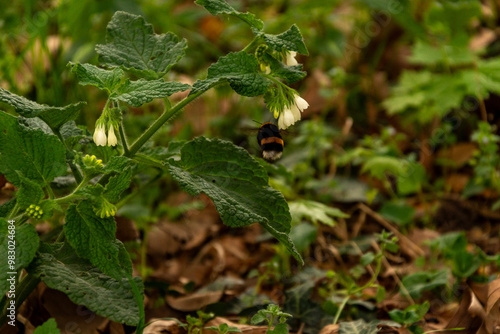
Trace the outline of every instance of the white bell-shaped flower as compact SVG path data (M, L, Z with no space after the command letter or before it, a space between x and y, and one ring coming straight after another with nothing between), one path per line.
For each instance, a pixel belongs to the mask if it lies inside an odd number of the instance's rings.
M307 101L298 95L295 95L295 104L299 110L301 112L302 112L309 107L309 105Z
M97 125L94 133L93 138L94 141L97 146L106 146L107 140L105 127L102 123Z
M111 124L108 133L108 146L116 146L117 144L117 138L114 132L114 128Z
M294 115L291 109L287 108L285 108L281 113L278 120L278 124L280 129L285 129L294 124L296 120Z

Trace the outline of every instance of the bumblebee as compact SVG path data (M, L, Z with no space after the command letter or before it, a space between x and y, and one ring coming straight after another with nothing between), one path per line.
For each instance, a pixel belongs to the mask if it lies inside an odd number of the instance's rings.
M272 162L278 160L282 155L284 144L283 140L281 136L280 131L276 125L272 123L268 122L261 125L258 131L257 138L258 143L261 148L262 156L265 160Z

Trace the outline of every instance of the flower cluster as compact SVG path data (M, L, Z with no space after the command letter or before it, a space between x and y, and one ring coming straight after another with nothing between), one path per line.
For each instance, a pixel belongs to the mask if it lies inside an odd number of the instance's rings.
M90 156L88 154L83 157L83 162L87 168L102 168L103 166L102 161L101 159L97 159L95 155Z
M305 100L297 94L295 94L294 98L290 105L284 108L280 114L278 120L278 124L280 129L285 129L301 119L301 114L304 110L308 108L309 105L306 100Z
M106 146L106 144L109 146L116 146L117 144L117 138L114 132L114 127L111 123L109 126L108 134L106 136L106 125L101 122L100 124L98 119L98 122L96 122L96 126L95 131L93 137L93 139L97 146Z
M40 219L41 218L43 214L43 210L39 206L32 204L26 209L26 214L31 217L36 219Z
M306 100L299 96L297 92L280 81L273 79L275 83L268 91L265 96L265 101L269 109L278 121L278 125L280 129L285 129L294 124L301 119L301 113L310 106ZM260 66L261 71L267 75L272 73L269 62L276 61L276 58L282 61L287 66L294 66L299 65L296 59L297 52L293 51L285 50L281 52L276 52L271 56L267 54L268 48L266 45L260 45L256 50L255 54ZM278 65L272 65L275 67Z
M99 208L96 210L94 209L97 215L102 218L114 216L116 214L117 210L116 206L104 198L102 196L99 204Z
M96 120L95 131L93 137L94 142L98 146L116 146L118 141L115 132L119 127L121 120L121 113L119 108L108 108L108 103L104 108L103 112L97 121Z

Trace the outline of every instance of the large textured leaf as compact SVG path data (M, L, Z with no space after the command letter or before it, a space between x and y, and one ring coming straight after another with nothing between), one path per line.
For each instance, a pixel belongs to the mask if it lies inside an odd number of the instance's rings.
M153 80L148 81L144 80L131 81L127 80L115 93L111 95L112 99L125 102L135 107L138 107L145 103L151 102L154 99L167 97L177 92L186 90L191 88L190 85L177 82L168 82L161 79Z
M118 11L113 16L107 27L106 45L96 45L96 50L99 55L99 60L101 64L114 67L121 67L137 75L155 79L163 76L184 56L187 45L186 40L181 40L172 33L158 35L154 33L152 25L146 23L143 17L124 12Z
M107 184L103 194L106 199L113 203L117 202L119 199L119 195L125 190L129 187L131 181L132 173L132 168L127 168L115 176L111 177Z
M39 117L53 129L58 129L65 123L75 119L78 115L79 111L86 102L80 102L68 105L64 107L56 107L39 104L33 101L31 101L23 97L12 93L4 89L0 88L0 101L11 105L17 113L27 118Z
M256 18L254 14L250 13L242 13L236 10L232 7L224 0L198 0L194 2L199 5L203 6L213 15L223 14L230 15L234 16L242 20L248 24L252 27L258 30L262 30L264 25L262 21Z
M194 195L204 193L212 199L224 223L229 226L236 227L244 226L254 223L260 223L274 236L288 248L296 258L301 259L289 237L291 218L287 204L281 193L268 186L268 177L263 167L257 162L244 150L228 142L215 139L207 139L202 136L182 146L180 161L169 160L169 169L172 175L179 183L184 190Z
M112 278L104 274L96 268L88 261L77 256L74 250L67 244L42 244L37 256L28 269L29 272L40 277L43 282L51 288L64 292L74 303L85 306L99 315L109 318L114 321L131 325L136 325L139 320L138 308L132 293L129 282L125 277L118 280ZM141 278L134 278L141 292L143 288Z
M259 66L255 56L242 51L240 52L231 53L226 56L219 58L218 62L209 67L207 79L196 81L190 94L201 91L205 91L209 89L219 82L224 80L228 82L232 88L239 94L245 96L257 96L265 93L270 82L259 73Z
M31 129L18 124L14 117L0 111L0 145L0 171L5 174L6 178L16 186L20 186L19 172L32 181L44 184L52 180L57 176L65 175L66 171L65 149L63 145L56 136L47 133L38 129Z
M262 34L262 36L267 45L275 50L280 52L285 51L295 51L301 54L308 55L308 51L301 34L299 29L296 25L292 25L289 30L277 35L266 34Z
M77 205L72 205L67 209L66 222L64 226L64 232L69 243L75 250L79 256L89 260L103 272L112 277L118 279L121 275L121 270L119 265L118 256L119 250L115 242L116 225L113 217L103 218L98 217L94 212L90 201L83 201Z
M33 259L39 246L39 239L35 229L31 224L24 224L20 226L16 226L14 230L16 234L10 234L8 228L9 224L7 220L0 218L0 254L3 256L0 256L0 294L2 295L9 290L9 287L7 279L12 275L8 272L15 272L19 269L28 266ZM15 244L15 264L9 264L8 261L9 242Z
M86 64L72 63L71 62L67 65L71 66L71 71L76 74L80 85L91 85L96 87L102 90L106 90L111 93L120 85L124 72L119 68L115 68L111 70L102 69L90 64Z

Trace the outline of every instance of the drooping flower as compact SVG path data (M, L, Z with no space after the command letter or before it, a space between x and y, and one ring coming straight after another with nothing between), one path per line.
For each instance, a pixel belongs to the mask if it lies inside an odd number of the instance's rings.
M94 133L93 138L94 141L97 146L105 146L107 142L107 139L105 131L106 131L105 128L104 124L100 123L96 125L96 128Z
M285 129L301 119L301 114L304 110L308 108L309 105L305 99L301 98L298 94L294 94L294 97L291 103L290 107L286 107L279 115L278 124L280 129Z
M280 114L279 116L278 123L280 129L285 129L294 124L296 120L294 115L291 109L289 108L285 108Z
M309 107L309 106L308 102L297 94L295 96L295 104L299 110L301 112L302 112Z
M298 65L298 63L296 59L295 59L297 52L293 51L287 51L286 54L285 64L288 66Z
M115 136L114 129L113 125L110 125L108 133L108 146L116 146L117 144L117 137Z

